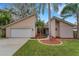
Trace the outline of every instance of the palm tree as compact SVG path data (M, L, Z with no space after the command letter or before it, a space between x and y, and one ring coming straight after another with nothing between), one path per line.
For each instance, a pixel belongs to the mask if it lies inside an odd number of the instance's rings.
M68 17L72 16L76 17L77 23L77 38L79 38L79 4L74 4L70 3L72 4L66 4L66 5L63 9L61 13L61 16L65 18Z
M41 39L42 35L42 34L44 26L44 21L43 21L39 19L38 21L37 19L36 26L39 33L39 36ZM38 36L38 33L37 34Z
M38 5L39 9L40 12L38 13L42 12L43 15L46 8L48 8L48 14L49 26L49 39L51 39L51 35L52 37L51 32L51 7L56 13L58 10L58 4L54 3L53 4L51 3L45 4L44 2L43 4L41 3Z

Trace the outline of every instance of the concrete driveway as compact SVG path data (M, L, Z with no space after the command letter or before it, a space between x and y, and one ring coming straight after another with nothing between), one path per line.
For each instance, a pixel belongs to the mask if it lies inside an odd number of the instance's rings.
M0 56L10 56L14 54L21 46L27 42L29 38L16 38L12 39L14 38L10 38L8 39L0 39Z

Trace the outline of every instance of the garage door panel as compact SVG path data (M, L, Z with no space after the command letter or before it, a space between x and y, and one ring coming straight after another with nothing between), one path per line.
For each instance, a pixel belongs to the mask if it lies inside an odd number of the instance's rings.
M11 29L11 37L32 37L32 29Z

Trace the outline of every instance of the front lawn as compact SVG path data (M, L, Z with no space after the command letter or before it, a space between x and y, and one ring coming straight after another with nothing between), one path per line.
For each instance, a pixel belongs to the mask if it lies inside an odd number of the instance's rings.
M71 55L76 56L74 55L79 56L79 40L64 40L63 43L65 43L59 46L49 46L41 44L36 40L29 40L26 44L19 49L14 55L17 56L73 56Z

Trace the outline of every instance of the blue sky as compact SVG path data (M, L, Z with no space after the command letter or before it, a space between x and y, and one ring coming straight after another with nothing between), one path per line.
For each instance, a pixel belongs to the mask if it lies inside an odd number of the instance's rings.
M60 17L60 13L64 6L64 4L63 4L59 6L59 12L55 13L57 12L54 12L51 8L51 15L54 16ZM40 18L46 22L48 21L48 12L46 11L48 11L46 7L44 14L41 13L40 16ZM68 21L70 22L73 23L77 22L75 21L77 20L73 17L70 17L68 18L64 19ZM8 4L2 3L0 3L0 9L2 9L8 7Z
M59 11L57 12L53 12L55 11L51 10L51 14L52 16L56 16L61 18L60 14L61 12L61 11L65 5L63 3L60 7L59 5ZM42 14L40 14L40 18L41 17L43 21L44 19L46 23L48 20L48 13L47 15L48 11L47 13L48 10L46 8L44 15ZM69 18L64 19L69 22L74 23L76 22L76 18L72 17L67 17Z
M6 7L7 7L8 4L2 3L0 3L0 9L2 9Z

